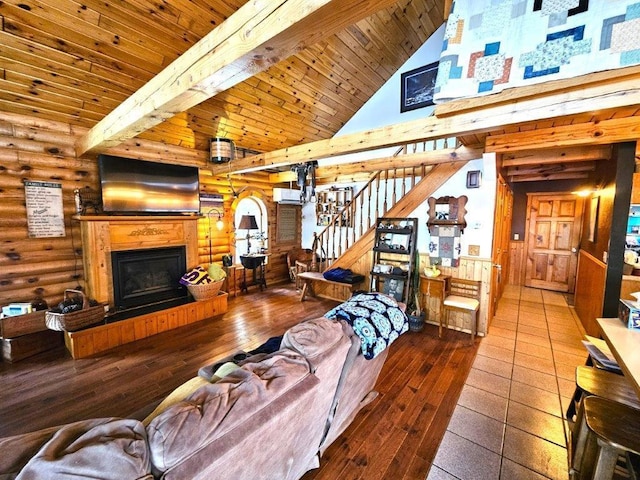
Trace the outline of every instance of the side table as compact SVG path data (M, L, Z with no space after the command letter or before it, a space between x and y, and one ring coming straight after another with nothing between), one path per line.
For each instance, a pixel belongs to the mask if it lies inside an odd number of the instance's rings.
M243 280L241 286L241 292L248 292L248 286L255 285L259 285L261 290L267 287L265 277L265 267L264 262L267 255L248 255L239 257L244 268L243 273ZM252 283L247 283L246 274L247 269L252 271Z
M426 315L426 319L430 320L431 304L431 299L437 299L438 302L437 313L438 318L442 313L444 300L449 290L451 275L439 275L432 278L422 274L420 276L420 292L422 296L423 304Z

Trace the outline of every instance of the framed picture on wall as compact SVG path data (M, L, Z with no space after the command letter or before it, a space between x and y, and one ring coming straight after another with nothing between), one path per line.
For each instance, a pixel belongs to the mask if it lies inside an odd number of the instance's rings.
M401 74L401 106L400 111L404 112L432 105L434 105L433 98L438 67L438 61L430 64L417 68Z
M404 285L404 281L394 278L389 278L384 282L383 289L383 293L394 297L394 300L401 301L403 297Z

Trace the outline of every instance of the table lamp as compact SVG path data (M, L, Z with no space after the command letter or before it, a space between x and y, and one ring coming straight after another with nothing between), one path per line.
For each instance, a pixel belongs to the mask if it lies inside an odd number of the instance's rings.
M247 229L247 235L246 237L248 246L247 247L247 254L249 254L251 246L250 239L250 230L258 229L256 218L254 215L242 215L238 229Z

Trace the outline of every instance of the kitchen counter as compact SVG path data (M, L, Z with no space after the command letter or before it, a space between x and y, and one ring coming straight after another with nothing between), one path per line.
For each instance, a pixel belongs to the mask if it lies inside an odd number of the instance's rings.
M617 318L600 318L596 320L602 331L604 337L612 352L626 376L631 382L639 398L640 398L640 330L629 329Z

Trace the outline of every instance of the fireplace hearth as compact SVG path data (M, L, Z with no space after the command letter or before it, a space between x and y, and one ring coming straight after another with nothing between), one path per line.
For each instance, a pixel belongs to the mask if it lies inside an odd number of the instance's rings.
M87 295L101 302L108 303L111 311L117 311L114 296L112 264L112 253L116 252L174 247L184 248L186 256L185 268L181 269L180 276L199 264L197 216L119 216L81 215L73 218L80 221L82 238L84 273ZM218 316L227 311L227 294L222 292L211 299L196 301L189 295L173 300L160 300L149 305L129 308L106 319L106 324L73 332L65 332L65 343L74 359L88 357L112 348ZM155 286L151 290L162 289L165 274L156 275ZM133 287L129 293L137 296L138 292Z

